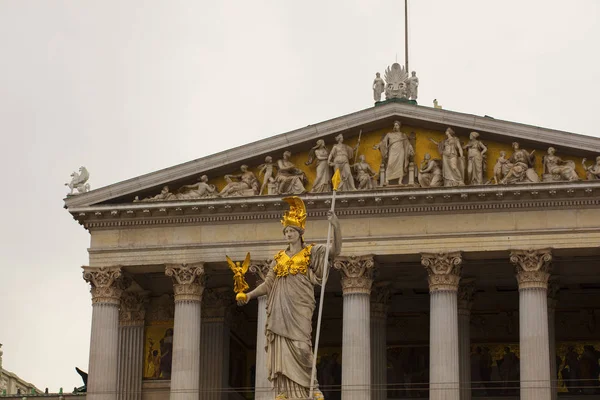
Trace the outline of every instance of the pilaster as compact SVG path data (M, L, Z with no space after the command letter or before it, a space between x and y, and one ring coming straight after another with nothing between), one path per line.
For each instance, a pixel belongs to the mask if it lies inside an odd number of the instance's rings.
M341 282L343 293L343 330L342 353L342 400L371 400L371 369L370 316L370 296L373 279L373 272L375 264L373 255L364 256L337 257L334 262L334 268L338 270L342 276Z
M458 318L457 295L460 279L462 256L462 252L453 252L449 253L421 253L421 263L427 269L430 295L430 382L429 399L434 400L458 400L460 396L459 389L459 381Z
M119 335L118 328L120 299L124 288L124 281L122 277L121 268L117 266L97 268L83 267L83 279L91 285L92 305L93 306L87 390L87 397L92 400L116 400L118 387L117 379Z
M517 278L519 289L519 320L520 342L520 394L522 400L546 400L551 398L551 391L548 314L547 290L551 267L552 254L550 249L540 249L538 250L515 250L510 253L510 261L516 266Z
M195 263L191 264L166 264L165 275L172 277L173 283L175 306L173 352L170 400L199 400L200 370L201 301L204 288L204 270L203 263Z

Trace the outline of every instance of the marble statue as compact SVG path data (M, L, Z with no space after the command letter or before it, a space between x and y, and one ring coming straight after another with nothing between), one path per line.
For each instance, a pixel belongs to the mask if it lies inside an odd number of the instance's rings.
M509 161L506 157L506 151L500 151L499 156L493 170L493 180L496 185L501 182L503 178L508 172L511 167Z
M376 174L372 169L370 165L366 161L364 155L360 155L357 163L351 166L356 174L356 179L358 183L358 190L368 190L376 188L376 182L374 178Z
M245 299L238 300L237 304L241 306L256 298L267 295L267 312L265 332L266 336L266 353L268 379L272 382L277 394L276 399L306 399L311 398L324 399L317 385L314 393L309 393L313 360L312 345L312 320L315 304L314 286L320 284L328 264L325 259L326 245L307 245L302 238L305 232L306 212L302 199L294 196L283 199L290 204L290 210L284 214L282 221L284 237L288 246L276 254L263 283L247 294ZM342 243L341 229L337 217L330 211L327 217L333 228L333 240L329 254L331 259L340 254Z
M385 89L385 84L384 80L380 77L380 72L376 72L376 77L373 82L372 87L373 91L374 99L377 102L381 101L381 96Z
M555 155L556 150L552 147L548 147L547 153L543 158L543 181L577 181L579 178L575 170L575 162L568 160L564 161L559 157Z
M524 182L529 182L536 183L540 181L539 177L534 169L535 156L534 155L535 150L530 153L523 149L520 149L520 146L518 142L513 142L512 145L513 149L513 153L506 168L508 171L501 181L500 183L505 184Z
M232 175L225 175L225 180L227 181L227 185L217 194L221 197L248 196L257 195L259 190L259 184L255 174L248 170L248 165L242 165L240 168L242 174Z
M180 200L206 198L216 197L216 189L214 185L207 183L208 179L207 175L202 175L195 184L187 185L182 186L175 195L175 199Z
M407 72L404 67L397 63L393 63L392 66L387 68L385 72L385 79L386 85L385 89L386 99L399 98L407 98L407 82L408 76Z
M587 160L584 158L582 162L583 167L586 172L586 176L587 180L596 180L600 179L600 156L596 156L596 163L589 166L589 167L585 164Z
M274 181L277 188L277 194L301 194L306 192L305 186L308 182L308 181L304 172L296 167L289 159L291 156L291 152L285 151L282 159L278 160L277 165L278 171Z
M259 191L259 195L263 194L265 187L270 183L274 182L274 166L273 161L271 156L265 156L265 162L259 166L259 177L263 175L263 182Z
M89 173L85 167L81 166L79 169L79 172L74 172L70 175L72 180L68 183L64 184L70 188L70 193L67 195L75 195L88 192L90 191L90 184L88 183L89 177ZM77 190L77 192L73 191Z
M443 178L441 164L441 160L437 159L431 159L430 153L426 153L418 171L418 177L420 185L424 188L433 187L438 187L443 185Z
M334 172L340 170L341 179L342 181L337 191L352 191L356 190L353 177L350 166L350 162L353 158L355 149L343 143L344 138L342 134L338 134L335 139L337 143L333 147L329 155L328 160L329 165L334 167Z
M464 176L465 162L462 148L460 142L455 133L451 128L447 128L445 132L447 138L439 142L435 142L432 138L428 139L438 146L438 150L442 157L442 170L444 181L444 186L464 186Z
M407 82L407 97L411 100L416 100L418 96L418 92L419 80L417 76L415 71L412 71L411 76L407 79L406 84Z
M152 202L163 201L176 200L177 198L175 194L171 192L170 191L169 186L165 185L162 189L160 193L154 196L147 197L141 200L136 196L134 200L134 202L142 201L143 202Z
M311 190L312 193L330 192L332 191L331 180L331 169L328 162L329 152L325 145L325 141L320 139L313 148L309 151L308 159L305 163L307 166L312 164L317 159L316 173L316 177Z
M483 178L485 170L485 153L487 152L487 148L479 139L479 132L471 132L469 142L463 146L463 149L467 150L467 184L472 185L480 185L484 184Z
M404 177L408 172L408 168L410 161L410 157L414 155L414 150L406 134L400 131L401 125L400 121L395 121L392 131L387 133L380 142L372 148L380 150L382 162L385 172L385 179L382 183L385 187L392 181L397 179L401 186Z

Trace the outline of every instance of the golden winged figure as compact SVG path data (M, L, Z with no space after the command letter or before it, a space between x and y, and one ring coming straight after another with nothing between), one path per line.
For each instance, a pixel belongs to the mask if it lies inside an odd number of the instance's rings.
M245 280L245 276L250 266L251 260L250 253L247 253L246 257L243 263L238 262L234 262L230 257L226 256L228 264L234 275L233 277L234 283L234 291L236 294L236 300L242 300L246 298L246 294L244 292L249 289L249 286Z

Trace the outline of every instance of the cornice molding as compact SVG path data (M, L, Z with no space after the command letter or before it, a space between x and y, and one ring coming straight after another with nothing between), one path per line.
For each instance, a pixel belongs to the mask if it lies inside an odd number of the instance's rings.
M497 211L591 208L600 206L600 181L580 181L573 182L478 186L454 188L397 188L382 190L347 192L338 194L336 213L340 216L353 217L387 215L465 213L480 211ZM87 229L108 229L118 227L144 227L158 225L179 225L205 223L221 223L262 220L279 220L286 204L277 196L257 196L247 198L213 199L184 202L140 203L105 205L75 208L70 210L74 218ZM309 217L324 217L330 206L330 194L303 194Z
M98 203L138 192L175 180L191 176L231 164L237 166L252 155L259 155L276 152L332 135L391 118L401 118L407 125L420 124L442 130L449 126L459 129L475 130L501 137L507 140L522 140L538 144L549 144L564 149L576 150L587 154L600 152L600 138L516 123L434 108L397 103L391 103L384 105L370 108L261 140L198 159L123 181L79 195L67 197L64 206L69 209Z

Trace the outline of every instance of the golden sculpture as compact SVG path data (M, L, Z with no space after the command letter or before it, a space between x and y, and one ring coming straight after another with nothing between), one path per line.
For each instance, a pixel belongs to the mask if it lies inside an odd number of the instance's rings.
M292 226L297 227L304 230L305 228L306 219L307 215L303 200L296 196L289 196L282 199L290 205L290 210L286 211L281 222L284 227Z
M245 279L245 275L250 267L251 260L250 253L247 253L246 257L243 263L238 262L234 262L230 257L226 256L226 258L230 268L234 274L233 278L234 282L234 291L236 294L236 301L242 300L246 300L246 295L244 292L249 289L249 285L247 283Z

